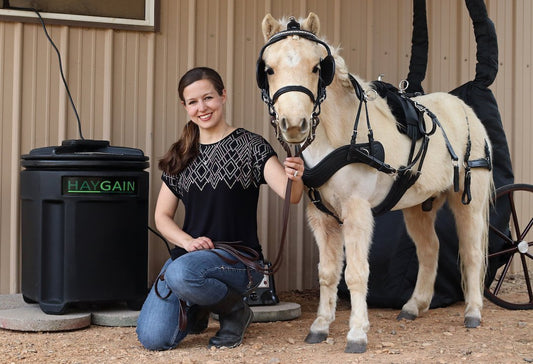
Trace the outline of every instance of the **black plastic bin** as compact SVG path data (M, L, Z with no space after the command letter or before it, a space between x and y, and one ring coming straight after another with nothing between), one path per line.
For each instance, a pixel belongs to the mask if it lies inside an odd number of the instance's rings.
M147 292L147 242L149 173L144 170L150 165L147 158L140 149L110 146L108 141L92 140L66 140L59 146L38 148L21 157L22 172L20 177L22 265L22 296L27 303L37 302L46 314L62 314L71 303L109 303L113 301L123 301L132 309L140 309Z

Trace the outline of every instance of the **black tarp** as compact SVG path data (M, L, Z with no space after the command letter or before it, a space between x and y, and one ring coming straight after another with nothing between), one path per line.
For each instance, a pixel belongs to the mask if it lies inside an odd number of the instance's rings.
M495 79L498 69L498 48L495 28L488 16L483 0L465 0L472 21L477 47L477 61L475 78L450 92L459 97L472 107L487 129L493 148L493 175L496 188L515 182L506 138L496 100L489 87ZM407 233L401 212L395 211L376 217L374 237L369 256L370 269L367 302L370 307L380 307L401 308L410 297L414 289L418 268L418 263L415 246ZM431 308L447 306L463 299L458 254L458 240L452 214L446 205L437 213L436 230L440 241L439 262L434 296L431 303ZM413 32L411 58L408 77L410 93L423 92L421 83L425 77L427 67L428 39L425 0L413 0ZM497 203L491 212L491 224L504 232L508 224L510 212L508 206ZM489 252L501 251L502 240L490 235L489 242ZM491 282L499 265L491 259L487 279ZM339 286L339 294L345 297L349 294L343 279Z

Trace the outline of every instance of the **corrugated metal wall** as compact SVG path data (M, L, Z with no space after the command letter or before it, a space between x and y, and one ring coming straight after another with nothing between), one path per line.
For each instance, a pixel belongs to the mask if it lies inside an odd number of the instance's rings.
M186 114L177 101L176 87L178 76L192 66L205 65L218 69L225 80L228 91L227 118L233 125L247 128L266 136L283 156L268 122L268 116L255 82L255 59L263 43L259 22L268 11L278 18L285 15L305 16L311 10L321 18L322 30L331 44L341 46L343 55L351 71L367 79L374 79L381 73L385 74L385 80L395 84L407 75L409 61L412 14L411 0L290 0L161 0L160 32L155 33L58 26L47 28L62 54L65 73L82 121L84 138L110 140L112 145L141 148L151 160L150 224L153 225L153 210L160 184L156 161L176 139L186 121ZM57 58L39 25L0 22L0 144L1 156L0 177L0 293L18 292L20 285L19 198L18 193L20 156L37 147L59 145L63 139L79 139L75 119L59 76ZM530 165L533 133L529 117L533 114L532 91L532 62L533 6L530 0L497 1L487 0L489 14L496 25L500 49L500 71L493 88L499 105L510 146L517 182L533 183L533 170ZM472 78L475 70L475 45L470 18L462 0L428 0L430 47L429 67L424 87L426 91L448 91ZM291 227L283 267L276 276L277 291L317 286L317 251L304 217L304 203L291 209ZM268 257L274 258L280 236L282 203L266 188L262 191L259 212L259 234ZM152 280L167 254L162 242L150 235L149 271ZM522 214L531 217L533 209L531 201L523 203Z

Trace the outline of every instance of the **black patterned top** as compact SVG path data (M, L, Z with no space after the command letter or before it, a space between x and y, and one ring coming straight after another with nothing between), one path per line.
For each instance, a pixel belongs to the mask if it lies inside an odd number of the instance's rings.
M215 241L241 241L261 254L261 248L257 234L257 209L260 185L266 183L264 176L264 168L267 160L276 154L271 145L260 135L238 128L219 142L212 144L200 144L200 154L184 170L177 175L169 175L163 172L162 180L169 188L183 203L185 207L185 217L183 230L193 237L206 236Z

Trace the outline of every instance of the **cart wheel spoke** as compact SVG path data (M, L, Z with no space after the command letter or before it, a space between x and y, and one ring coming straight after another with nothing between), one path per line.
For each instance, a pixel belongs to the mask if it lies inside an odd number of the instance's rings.
M531 284L530 276L529 275L527 263L526 258L526 254L522 254L521 257L522 267L524 271L524 276L527 289L530 302L533 302L533 292Z
M499 246L503 245L503 249L496 252L492 252L488 255L489 265L496 264L494 268L495 276L494 282L486 282L485 291L485 297L495 304L508 309L533 309L533 287L531 270L533 266L533 242L526 240L529 234L533 233L533 218L525 218L519 216L524 203L533 199L533 185L523 184L511 184L499 188L496 192L496 202L508 204L510 211L509 231L506 229L500 230L491 225L490 230L500 241ZM518 257L515 264L513 264L514 258L518 253Z

